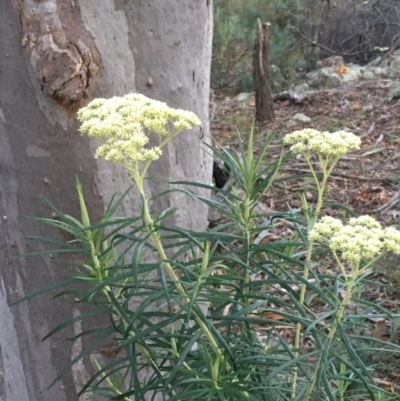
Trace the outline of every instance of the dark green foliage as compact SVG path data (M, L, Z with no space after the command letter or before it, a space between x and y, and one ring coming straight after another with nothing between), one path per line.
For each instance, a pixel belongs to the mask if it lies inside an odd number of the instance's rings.
M304 66L302 55L296 48L296 40L289 26L295 24L297 17L302 13L302 2L297 0L251 0L247 1L239 0L216 0L215 5L215 16L212 73L212 84L214 88L227 90L231 92L252 91L252 54L256 36L256 22L258 17L263 22L270 22L272 26L272 35L270 45L270 63L278 68L271 68L272 90L281 90L293 80L295 75L295 69Z
M115 217L122 199L111 202L100 222L91 225L79 182L78 189L82 217L80 221L59 211L48 202L49 206L60 220L34 219L66 231L74 238L68 242L55 241L50 238L35 238L58 246L53 252L76 252L82 259L81 271L64 283L48 286L22 300L65 286L69 289L61 293L73 296L78 304L88 304L95 310L69 320L50 332L48 337L79 320L88 320L101 314L106 317L104 326L81 333L88 338L88 346L60 372L56 380L76 362L101 346L106 339L114 344L118 356L106 364L93 360L98 371L80 391L100 391L112 400L143 401L155 392L171 400L250 401L281 400L304 400L309 390L311 400L351 400L363 394L372 400L379 389L373 382L371 371L361 356L390 348L392 354L400 352L400 347L358 335L353 328L366 323L366 317L377 307L363 302L360 314L347 316L339 327L335 327L335 317L341 301L338 289L343 288L343 277L324 272L310 271L312 281L303 279L304 251L308 246L307 217L313 210L290 210L285 213L257 215L256 208L262 197L271 187L280 166L288 155L283 152L275 162L265 165L264 160L271 138L267 139L257 156L253 155L253 136L251 132L246 150L240 137L238 153L212 149L235 179L235 190L214 189L224 197L224 202L201 199L225 215L227 221L205 232L192 232L164 225L164 219L173 209L153 217L153 227L146 226L144 215L128 218ZM142 255L155 250L149 239L153 231L158 232L169 259L145 264ZM292 332L298 323L302 326L302 339L310 342L313 346L294 349L292 338L283 336L282 325ZM292 228L292 234L275 241L263 242L278 221L286 221ZM321 265L330 252L321 245L314 254ZM302 284L307 286L307 301L303 304L295 287ZM167 264L179 273L174 280L165 273ZM205 184L185 182L188 196L196 196L189 188ZM295 395L291 386L294 370L298 375ZM143 369L151 372L146 382L139 377ZM328 336L332 327L338 328L333 339ZM310 389L310 381L316 371L316 383ZM357 284L364 284L365 278L361 277ZM204 311L203 305L208 305L208 312ZM357 393L350 390L358 386Z

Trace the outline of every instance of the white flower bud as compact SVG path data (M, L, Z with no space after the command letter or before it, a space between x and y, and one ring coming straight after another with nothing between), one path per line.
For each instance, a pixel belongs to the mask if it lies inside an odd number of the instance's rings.
M129 94L122 97L114 97L110 99L96 99L78 111L78 118L82 123L80 132L94 138L107 138L106 142L97 149L95 157L123 164L130 163L134 165L141 161L153 161L158 159L162 153L160 147L154 147L150 149L145 148L149 141L148 134L154 133L160 136L174 135L182 131L200 125L200 121L194 113L183 110L170 108L164 103L150 99L140 94Z
M396 253L400 253L400 232L396 229L392 227L382 229L380 223L370 216L360 216L356 218L351 218L348 224L344 225L337 219L327 216L320 219L314 226L311 231L309 237L313 241L317 241L326 242L334 252L341 251L343 259L353 263L357 263L364 259L371 259L385 252L390 251Z
M309 152L321 154L321 155L331 157L341 157L350 152L359 149L361 144L361 139L352 133L344 131L338 131L333 133L325 132L321 132L314 129L303 129L286 135L284 139L284 143L292 145L291 150L297 153L304 153Z

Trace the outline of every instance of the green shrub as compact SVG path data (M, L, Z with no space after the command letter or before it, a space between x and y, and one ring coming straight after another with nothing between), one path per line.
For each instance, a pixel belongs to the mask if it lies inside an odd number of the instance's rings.
M320 215L324 205L324 191L329 177L340 157L359 147L360 139L346 131L329 134L311 130L297 131L285 137L285 142L308 163L316 187L317 201L315 208L308 205L304 195L301 209L280 213L258 214L257 205L274 183L279 167L291 154L282 150L279 158L268 164L263 163L272 137L268 138L255 157L251 130L246 150L239 135L239 152L211 149L227 167L235 182L232 190L212 188L221 196L217 199L202 199L190 187L211 188L202 183L177 182L172 185L189 185L186 193L205 202L225 216L225 222L205 232L195 232L167 226L164 219L174 210L167 210L158 215L151 215L143 185L148 165L157 158L157 149L145 150L145 127L160 135L160 148L181 130L197 124L198 120L190 113L178 112L142 96L97 100L81 112L82 131L95 137L102 136L108 141L99 148L97 155L121 164L128 170L141 197L141 215L123 218L116 215L123 198L111 202L103 218L93 225L87 211L81 185L77 185L81 211L80 220L65 214L47 202L59 220L35 218L39 222L67 231L72 239L65 242L36 238L59 246L51 252L71 252L81 257L82 266L75 276L63 283L53 284L24 298L25 300L49 290L69 286L62 294L73 296L78 304L89 304L96 310L76 317L54 329L47 337L80 320L86 320L102 313L108 319L108 325L80 333L90 339L88 346L60 373L58 377L107 339L121 352L108 365L93 357L97 371L80 392L97 390L116 400L144 400L156 392L170 400L256 400L344 400L366 395L372 400L386 393L374 384L372 369L360 357L360 350L372 353L387 349L393 354L400 352L400 347L358 334L354 328L366 323L368 316L378 310L382 316L391 316L382 307L368 303L355 295L357 287L368 282L369 268L381 254L389 250L400 253L400 233L392 228L384 229L374 220L365 215L345 222ZM271 232L282 222L291 228L278 239L267 241ZM158 262L145 263L142 256L148 252L159 254ZM345 309L350 300L359 304L358 313L346 314ZM293 333L294 341L282 334L282 326ZM312 348L305 348L301 342L306 339L311 342ZM150 373L146 380L141 379L142 370ZM100 112L103 120L95 118Z

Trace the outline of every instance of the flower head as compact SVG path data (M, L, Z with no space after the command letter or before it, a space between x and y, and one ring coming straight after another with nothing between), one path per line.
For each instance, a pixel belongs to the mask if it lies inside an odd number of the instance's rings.
M194 113L183 110L171 108L162 102L150 99L140 94L129 94L122 97L114 97L110 99L96 99L78 111L78 118L82 123L80 131L94 138L104 138L108 140L96 150L96 157L119 163L136 163L140 161L155 161L161 156L161 147L145 148L149 141L149 134L154 133L161 137L171 137L182 131L200 125L200 121Z
M361 139L352 133L344 131L338 131L333 133L323 132L313 129L303 129L286 135L283 141L287 144L291 144L291 151L298 153L302 153L311 152L318 153L324 156L342 157L349 152L360 149Z
M343 226L342 222L339 220L330 216L323 216L314 226L310 232L309 236L310 240L315 241L323 241L324 239L332 237L332 235L340 230Z
M396 253L400 253L400 232L393 227L382 229L381 225L376 220L369 216L361 216L349 219L349 224L343 225L340 220L326 216L314 225L309 236L310 240L327 242L334 253L341 250L342 258L350 262L358 263L362 259L370 259L379 255L387 251L391 251Z
M389 227L384 230L384 243L387 250L397 254L400 254L400 232L396 229L393 227Z

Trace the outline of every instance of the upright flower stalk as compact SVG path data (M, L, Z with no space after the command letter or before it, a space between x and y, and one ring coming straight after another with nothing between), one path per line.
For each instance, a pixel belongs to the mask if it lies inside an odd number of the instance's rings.
M336 332L343 320L344 312L346 307L350 301L357 281L376 260L383 254L390 251L400 255L400 232L392 227L384 229L381 226L376 220L369 216L361 216L357 218L350 218L348 225L343 225L341 221L333 217L325 216L314 225L309 235L309 240L327 244L328 245L341 271L346 291L345 295L335 314L335 319L333 323L329 328L329 332L327 336L327 345L334 341ZM317 381L318 371L324 355L321 355L305 395L304 401L308 400ZM350 276L346 272L342 261L346 261L350 267ZM361 265L364 260L365 264Z
M183 131L200 125L200 121L194 113L183 110L170 108L164 103L150 99L140 94L129 94L122 97L114 97L110 99L96 99L78 112L78 119L82 122L81 132L92 138L105 141L97 149L95 157L119 164L127 170L135 184L142 201L143 220L147 230L160 257L160 261L167 274L174 283L183 303L189 304L190 300L186 292L168 259L166 254L149 209L148 200L144 187L144 182L148 169L152 162L158 160L162 153L162 148L177 135ZM195 319L208 341L216 356L216 361L222 361L223 355L211 332L197 313L192 311ZM150 148L146 147L150 140L150 134L157 139L157 145ZM208 262L208 245L203 256L203 264ZM136 334L132 332L132 336Z
M306 215L308 219L308 228L311 229L318 218L323 204L325 191L328 179L340 158L350 152L359 149L361 143L360 138L350 132L340 131L332 133L319 131L314 129L305 129L291 133L285 136L284 143L292 145L291 150L296 153L300 154L306 161L312 174L317 190L317 200L314 212L310 215L306 210ZM313 241L310 239L308 243L303 275L304 281L301 286L299 302L302 307L304 303L306 292L306 284L311 266L311 261L313 246ZM297 359L300 345L301 324L297 322L294 345L295 351L294 355ZM295 368L292 380L292 398L295 398L297 386L298 370ZM314 167L313 163L316 158L322 174L322 178L320 178Z

